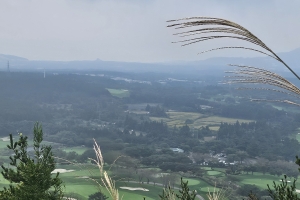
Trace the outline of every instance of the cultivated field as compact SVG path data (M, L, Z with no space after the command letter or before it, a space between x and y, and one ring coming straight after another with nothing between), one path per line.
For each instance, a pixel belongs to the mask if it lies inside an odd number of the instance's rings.
M169 127L173 127L176 125L177 127L184 126L187 119L191 120L193 122L188 124L189 127L194 128L200 128L203 126L209 126L211 130L218 130L221 123L234 123L237 121L241 122L239 123L246 122L244 123L252 122L252 120L248 120L235 118L230 118L215 116L209 116L198 113L188 112L167 112L167 113L169 117L168 118L156 117L150 117L151 120L156 121L162 121L166 123Z

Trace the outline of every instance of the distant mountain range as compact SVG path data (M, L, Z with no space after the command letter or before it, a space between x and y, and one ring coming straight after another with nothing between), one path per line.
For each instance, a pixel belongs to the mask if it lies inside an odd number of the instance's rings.
M253 57L249 58L237 57L217 57L204 60L195 61L162 63L149 63L127 62L105 61L100 60L88 61L35 61L20 57L11 55L6 55L0 54L0 70L6 71L8 60L9 62L11 71L45 70L49 71L68 70L72 70L76 71L81 70L105 70L125 72L153 72L176 73L189 73L193 74L196 73L220 76L218 75L224 75L224 71L232 68L225 66L228 64L234 64L247 65L266 68L286 76L292 76L292 74L280 63L269 57ZM289 52L279 53L278 54L296 73L300 74L300 48L299 48Z

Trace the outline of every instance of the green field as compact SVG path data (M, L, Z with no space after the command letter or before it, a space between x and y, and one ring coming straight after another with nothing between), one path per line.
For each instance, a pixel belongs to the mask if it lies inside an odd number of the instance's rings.
M300 142L300 128L297 128L293 133L293 138L299 141L297 142Z
M240 181L239 182L243 184L251 184L255 185L261 189L267 189L267 184L270 184L268 185L273 186L273 182L274 180L276 184L278 184L282 181L280 181L283 177L284 176L280 176L280 177L267 174L264 175L260 173L255 173L254 175L250 175L242 174L238 176L240 179ZM296 182L296 188L298 188L300 187L300 183L298 182ZM293 180L294 179L289 180L292 182Z
M200 195L206 199L206 195L208 191L213 191L215 188L214 187L210 185L206 182L202 180L198 179L185 178L182 180L187 181L188 181L188 183L190 190L196 190ZM220 189L216 188L216 192L217 191Z
M216 171L207 171L207 174L210 176L221 176L224 174L222 172Z
M75 152L79 155L82 155L85 151L90 149L90 148L79 146L75 146L77 147L67 147L60 149L66 152L70 152L74 151Z
M235 118L230 118L215 116L207 116L199 113L187 112L167 112L168 118L156 117L150 117L151 120L156 121L162 121L166 123L169 127L173 127L176 125L177 127L184 126L187 119L189 119L193 121L193 123L188 125L193 128L200 128L203 126L208 126L213 130L218 130L221 123L234 123L237 121L241 122L239 123L246 122L244 123L252 122L252 120L239 119Z
M111 95L119 98L129 97L130 96L130 92L128 90L120 89L112 89L106 88L110 93Z
M296 134L295 139L299 141L297 142L300 142L300 134Z
M76 170L72 172L61 173L61 177L65 184L65 191L71 198L73 194L80 194L82 199L87 199L89 195L98 192L99 188L97 183L93 180L100 182L99 177L99 169L94 165L60 165L56 168L71 170ZM155 186L146 184L130 183L117 181L116 186L119 191L120 197L123 196L122 200L142 199L145 195L147 200L153 200L157 199L158 195L162 193L162 188L159 186ZM125 187L142 187L147 189L150 191L131 191L124 189L119 188L121 187ZM100 187L101 191L107 195L105 196L110 196L104 187Z
M56 168L71 170L76 170L72 172L62 173L61 172L60 176L64 182L65 186L65 192L66 196L73 197L86 200L88 196L94 193L99 191L99 188L106 196L110 196L109 195L105 188L99 186L94 180L100 182L99 177L99 169L94 165L60 165ZM120 181L116 181L116 188L118 188L119 193L123 200L141 199L142 200L146 197L146 200L153 200L158 199L158 194L162 194L163 187L161 186L150 184L145 184L135 183ZM274 181L279 184L282 177L273 176L268 174L254 173L254 175L248 174L243 174L237 175L238 180L239 178L238 184L251 184L255 185L261 189L267 189L267 184L272 186ZM183 178L184 181L188 181L188 183L190 190L197 190L198 195L199 194L207 200L207 196L208 191L212 192L215 188L202 179L196 178ZM203 167L204 170L206 170L208 175L213 176L217 176L223 173L220 171L224 169L222 168L213 171L210 167ZM136 187L148 189L150 191L131 191L124 189L119 188L122 187ZM8 182L1 177L0 180L0 187L7 186ZM298 183L296 185L298 189L300 184ZM179 187L179 185L177 184L174 186ZM218 191L219 187L215 190ZM226 178L224 175L222 178ZM176 189L175 192L179 192Z
M91 172L84 170L72 172L62 174L61 178L65 181L66 189L66 193L70 194L75 193L79 194L85 199L87 199L89 195L95 193L100 189L105 195L109 197L109 195L105 188L101 187L99 188L96 182L90 179L78 178L78 177L87 175ZM154 200L158 199L158 194L162 194L162 190L163 190L161 186L155 186L152 184L143 184L126 182L120 181L116 181L116 188L118 188L119 193L123 200L133 200L131 199L143 200L144 197L146 197L146 200ZM139 190L135 191L131 191L124 189L119 188L124 187L144 188L150 191L141 191ZM98 180L98 176L94 176L93 178L100 182L100 180ZM194 183L197 184L198 183L195 179ZM97 168L96 170L95 172L97 172Z
M7 145L9 144L9 141L3 141L1 138L0 143L0 149L7 149Z
M66 193L71 195L74 194L79 194L83 199L87 199L89 195L94 193L98 191L99 189L96 182L88 178L84 178L82 177L87 176L96 180L99 181L99 172L98 168L93 165L82 165L77 166L71 165L61 165L56 168L61 168L71 170L69 169L75 170L74 172L62 173L61 176L62 179L65 183L66 189ZM143 200L143 197L146 197L146 200L153 200L158 199L158 194L162 194L162 190L163 190L162 186L150 184L131 183L120 181L116 181L116 187L118 188L120 196L124 200L140 199ZM202 195L206 200L206 194L209 188L210 192L215 188L213 187L202 180L194 178L184 178L183 180L189 182L190 190L197 190L198 194ZM124 189L119 188L122 187L140 187L148 189L150 191L131 191ZM100 188L108 197L109 195L105 188ZM179 185L177 184L174 186L179 187Z

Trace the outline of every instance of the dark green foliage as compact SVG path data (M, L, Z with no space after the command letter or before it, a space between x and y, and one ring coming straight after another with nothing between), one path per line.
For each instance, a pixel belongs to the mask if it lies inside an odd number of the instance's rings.
M177 195L176 195L179 199L184 200L194 200L196 197L196 192L194 189L191 193L188 186L188 181L184 182L181 177L181 190L179 190L179 193L181 194Z
M51 175L51 172L56 168L51 146L40 146L43 139L43 132L40 124L36 123L34 126L34 150L33 155L29 155L28 148L27 136L23 136L21 132L19 135L19 140L15 143L11 134L10 135L10 145L6 146L14 152L10 159L10 164L12 167L1 166L4 171L1 172L4 178L12 183L8 188L4 188L4 190L0 191L0 199L17 200L29 199L34 200L56 200L63 199L62 181L59 177L59 172L55 175Z
M179 190L179 194L177 194L174 193L173 189L171 189L170 185L167 189L163 190L163 191L162 195L159 195L160 199L163 200L168 200L170 195L174 196L173 195L175 194L176 198L179 200L195 200L197 194L195 190L190 192L188 185L188 181L184 182L182 178L181 179L181 189Z
M129 147L125 148L125 153L130 156L133 157L147 157L152 155L154 150L145 146L139 145L141 146L137 146Z
M89 196L88 200L105 200L109 198L106 196L101 192L96 192L96 193L89 195Z
M173 190L172 190L170 186L168 186L168 188L163 190L163 191L162 195L159 195L160 199L161 200L169 200L170 198L170 196L174 196L175 194Z
M276 127L265 122L257 121L258 122L245 123L241 123L237 122L233 124L222 123L218 132L216 141L207 142L205 146L211 150L219 152L224 149L234 148L234 151L239 151L238 150L246 152L249 156L253 157L258 156L263 157L267 159L272 159L277 160L281 157L287 159L285 160L293 159L295 155L299 154L300 145L299 145L298 141L283 134L283 132L290 132L285 130L283 126L276 125ZM232 154L232 152L228 152L228 154Z
M292 185L288 185L287 180L287 176L285 175L280 184L276 184L274 181L273 184L274 189L272 190L268 184L269 195L272 197L273 200L299 200L300 198L298 197L296 191L295 193L296 186L295 184L296 180L294 180Z
M254 198L260 199L258 198L264 196L268 196L268 194L269 194L267 190L260 190L257 186L249 184L245 184L238 188L237 193L238 194L242 196L247 196L251 199L256 199ZM250 190L250 195L249 193Z
M168 116L165 111L163 107L162 109L162 107L158 105L154 107L153 105L153 107L148 104L147 105L145 110L149 112L150 116L157 117L168 117Z
M246 200L259 200L255 193L253 193L252 190L248 196L248 199Z
M293 185L288 185L287 181L287 177L288 176L284 175L284 179L282 179L280 184L275 184L277 183L273 182L273 188L275 189L271 189L269 185L267 185L268 187L269 194L273 200L299 200L300 198L297 194L296 191L296 183L295 185L296 180L295 178L292 184ZM300 166L300 160L297 155L296 157L296 161L295 163Z

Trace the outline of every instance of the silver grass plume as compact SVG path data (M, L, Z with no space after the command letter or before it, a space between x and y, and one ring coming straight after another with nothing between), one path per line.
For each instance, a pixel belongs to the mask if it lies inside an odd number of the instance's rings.
M231 66L235 66L238 68L232 71L227 71L224 73L234 74L229 76L225 76L228 80L225 81L226 84L236 83L241 84L264 84L276 87L280 89L264 88L236 88L242 90L253 89L269 91L278 92L283 94L286 96L291 96L295 98L300 99L300 89L294 85L294 84L277 74L270 71L255 67L238 65L229 65ZM259 101L280 102L300 106L300 104L294 102L289 100L277 100L255 99L250 99L253 101Z
M192 44L209 40L227 38L240 40L248 42L257 46L259 49L240 46L225 46L204 51L199 53L200 54L212 51L226 49L242 49L254 51L268 56L276 60L281 63L300 80L300 78L285 62L264 43L261 40L248 30L242 26L234 22L220 18L204 17L192 17L186 18L166 21L171 24L166 27L171 27L177 30L185 30L174 34L184 39L172 43L182 43L182 46L186 46ZM231 73L235 75L226 77L230 79L225 83L267 84L281 89L259 88L237 88L240 89L255 89L272 91L281 93L298 98L300 97L300 89L284 78L277 74L270 71L254 67L235 65L230 66L236 66L238 69L234 71L229 71L226 73ZM300 106L299 104L289 100L276 100L256 99L252 99L252 101L262 101L281 102ZM196 29L191 29L196 27Z
M278 61L282 63L287 68L300 80L300 78L284 61L265 44L257 37L248 30L242 26L234 22L227 20L219 18L203 17L192 17L188 18L184 18L175 20L170 20L166 22L170 23L174 23L167 26L168 27L173 27L178 30L200 26L208 28L204 28L189 30L173 34L184 38L185 37L189 37L189 38L175 42L173 43L182 43L182 46L190 45L191 44L208 40L226 38L236 39L246 41L255 45L263 49L262 50L240 46L233 46L221 47L202 52L199 54L211 51L225 49L234 48L250 50L258 52L266 55L273 58ZM225 35L218 35L215 33L221 33ZM196 35L201 35L198 37L193 37ZM203 35L204 34L211 34L209 35ZM261 51L265 50L266 52Z

